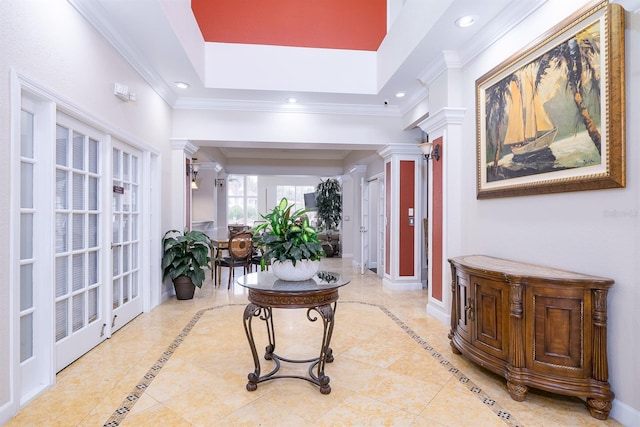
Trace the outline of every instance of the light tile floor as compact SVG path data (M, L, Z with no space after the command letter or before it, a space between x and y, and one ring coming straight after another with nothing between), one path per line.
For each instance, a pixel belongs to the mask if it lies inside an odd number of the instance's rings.
M22 409L6 426L312 426L359 426L363 425L426 426L620 426L615 420L599 421L591 417L580 399L531 390L524 402L513 401L509 396L503 379L452 353L447 340L448 327L426 314L427 291L390 291L382 287L381 278L369 271L362 275L352 267L350 259L324 259L322 269L339 272L352 278L351 283L341 288L332 343L335 361L326 365L325 373L331 377L331 394L322 396L315 385L301 379L278 379L261 383L255 392L246 391L247 374L253 371L253 362L242 324L242 314L247 301L245 289L239 286L214 288L209 279L190 301L169 300L151 312L140 315L112 337L59 373L55 385ZM322 322L308 322L305 310L275 310L277 353L294 359L314 357L320 345ZM283 363L280 373L306 375L307 366ZM259 354L268 340L259 322L253 322ZM267 362L263 361L262 373L268 372Z

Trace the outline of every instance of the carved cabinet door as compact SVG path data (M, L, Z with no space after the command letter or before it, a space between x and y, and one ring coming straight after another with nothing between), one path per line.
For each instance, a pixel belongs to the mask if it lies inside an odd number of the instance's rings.
M454 313L452 313L455 317L453 326L459 336L468 343L472 343L470 331L471 322L473 321L473 313L469 309L469 302L471 299L471 295L469 287L468 275L458 271L456 278L456 283L454 293Z
M525 301L532 309L533 316L527 316L526 324L527 335L531 341L527 340L526 362L527 366L537 371L569 377L582 377L591 375L590 364L584 362L591 360L591 355L585 353L590 350L590 346L585 346L585 342L591 339L591 322L585 320L590 318L590 304L589 293L577 288L558 289L558 287L542 286L529 286L526 291Z
M473 284L473 309L475 316L473 335L473 345L486 353L501 359L506 358L508 353L507 339L509 326L509 298L508 294L509 288L506 284L479 277L470 276Z

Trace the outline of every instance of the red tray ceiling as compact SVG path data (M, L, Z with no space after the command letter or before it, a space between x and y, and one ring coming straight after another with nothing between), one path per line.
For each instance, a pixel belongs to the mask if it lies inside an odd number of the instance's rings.
M275 45L286 46L362 50L376 51L386 34L386 19L387 11L386 0L191 0L191 6L205 41L210 42Z

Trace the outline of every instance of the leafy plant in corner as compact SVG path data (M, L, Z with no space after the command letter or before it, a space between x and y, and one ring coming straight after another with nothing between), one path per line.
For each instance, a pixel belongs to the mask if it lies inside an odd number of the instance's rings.
M317 216L318 220L317 224L318 228L329 231L337 228L342 218L342 207L341 186L337 179L330 178L318 184L316 190L316 196Z
M205 278L205 274L203 268L209 266L211 261L211 249L212 245L208 236L200 231L189 231L186 227L183 232L176 230L170 230L166 232L162 240L163 248L162 269L163 267L163 280L169 277L173 280L179 277L184 276L189 278L195 286L201 287Z
M282 198L279 204L269 213L261 216L268 222L260 224L253 229L254 237L253 239L257 246L265 249L261 263L264 268L267 260L274 259L283 262L290 259L294 265L298 261L307 259L313 261L319 260L325 255L317 236L318 232L310 226L306 208L292 212L293 204L289 205L287 198Z

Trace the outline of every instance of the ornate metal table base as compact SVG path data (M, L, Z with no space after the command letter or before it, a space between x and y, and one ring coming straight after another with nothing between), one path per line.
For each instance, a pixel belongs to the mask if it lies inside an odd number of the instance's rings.
M273 307L260 305L252 302L247 305L244 312L244 324L246 335L250 345L256 370L248 375L248 382L245 388L249 391L256 391L258 383L277 378L296 378L306 380L314 384L318 385L322 394L327 394L331 393L330 378L324 372L325 364L334 361L330 343L334 322L334 318L337 302L337 291L332 305L328 303L307 308L307 319L313 323L319 318L312 313L317 312L322 319L324 328L321 348L319 357L311 359L297 360L285 358L275 353L276 344L273 320ZM260 318L266 324L269 343L265 349L264 359L275 361L275 366L272 371L262 376L260 362L253 336L252 321L254 317ZM292 363L309 363L308 376L290 375L277 375L281 365L281 361ZM306 308L287 304L274 304L283 308ZM250 301L253 296L250 291Z

